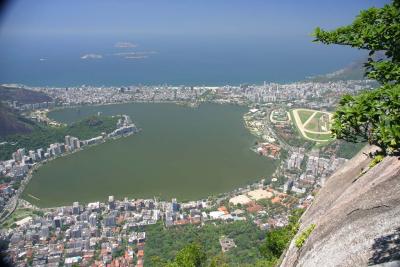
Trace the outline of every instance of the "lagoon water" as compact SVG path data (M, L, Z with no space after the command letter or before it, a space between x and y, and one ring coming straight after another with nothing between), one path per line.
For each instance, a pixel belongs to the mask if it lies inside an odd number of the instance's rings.
M180 200L193 200L228 191L264 177L269 178L276 165L273 161L259 156L249 149L255 139L244 126L242 116L248 110L243 107L228 105L205 104L196 109L169 104L154 104L137 103L103 106L94 106L59 110L50 113L50 117L63 122L70 123L99 112L105 115L128 114L138 126L143 129L139 134L111 141L50 162L39 169L24 192L24 198L41 207L68 205L75 201L85 202L106 200L108 195L113 195L119 198L127 197L140 198L157 196L166 199L176 197Z

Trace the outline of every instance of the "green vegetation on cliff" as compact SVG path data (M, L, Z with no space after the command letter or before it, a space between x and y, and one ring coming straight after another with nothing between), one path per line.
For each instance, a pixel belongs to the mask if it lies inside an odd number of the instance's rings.
M279 258L288 246L291 240L296 234L298 230L299 226L299 220L304 210L298 209L294 209L289 219L289 224L284 227L271 230L267 234L264 242L260 248L260 252L264 258L272 263L277 262Z
M316 226L315 224L312 224L307 228L297 237L295 241L296 247L301 248L311 234L313 230L314 230Z

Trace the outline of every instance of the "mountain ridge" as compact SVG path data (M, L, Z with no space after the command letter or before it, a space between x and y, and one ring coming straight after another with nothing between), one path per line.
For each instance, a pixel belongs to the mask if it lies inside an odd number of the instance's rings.
M16 101L20 104L30 104L48 102L52 101L52 100L49 96L44 93L18 87L13 87L2 85L0 85L0 100L3 101L9 101L11 102Z

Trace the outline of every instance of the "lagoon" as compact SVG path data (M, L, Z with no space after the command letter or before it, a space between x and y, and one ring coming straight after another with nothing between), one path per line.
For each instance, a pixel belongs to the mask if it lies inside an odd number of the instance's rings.
M262 178L269 178L276 166L272 160L261 157L249 149L256 139L244 126L243 114L248 110L244 107L229 105L203 104L198 108L190 108L167 103L132 103L100 106L89 106L58 110L48 113L50 117L61 122L70 123L100 112L105 115L128 114L142 131L138 134L107 142L52 161L39 168L25 190L23 198L41 207L69 205L74 201L86 202L97 201L105 201L108 195L113 195L120 200L125 197L136 198L150 198L154 196L169 199L175 197L179 200L193 200L228 191Z

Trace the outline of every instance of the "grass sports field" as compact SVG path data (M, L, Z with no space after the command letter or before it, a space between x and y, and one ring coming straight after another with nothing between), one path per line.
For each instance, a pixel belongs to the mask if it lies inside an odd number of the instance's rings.
M307 109L293 109L291 113L293 120L303 137L309 140L320 142L328 142L333 139L330 132L330 123L332 118L332 114L327 112L315 110Z

